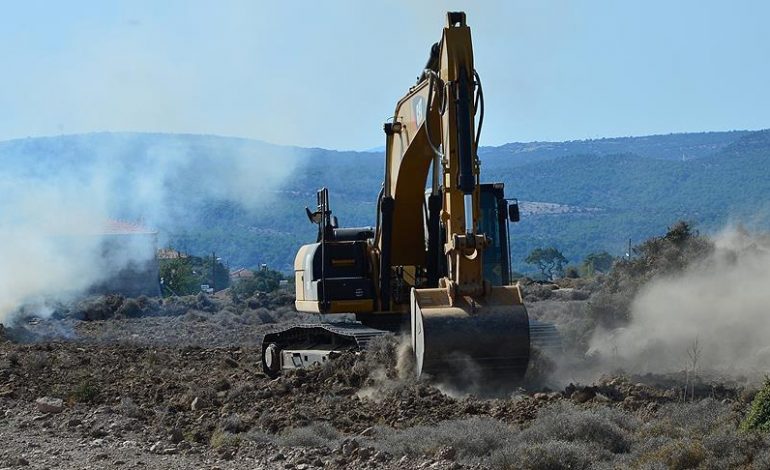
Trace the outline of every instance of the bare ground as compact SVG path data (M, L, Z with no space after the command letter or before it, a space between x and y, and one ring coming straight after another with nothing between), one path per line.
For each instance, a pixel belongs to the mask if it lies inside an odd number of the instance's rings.
M365 355L344 355L332 365L271 380L258 370L260 338L281 315L267 319L264 311L240 308L199 310L193 306L174 315L156 315L134 318L106 315L107 319L86 321L66 315L50 320L28 319L4 335L15 340L0 341L0 467L57 468L210 468L231 469L280 468L696 468L765 468L770 459L765 436L740 434L736 427L751 397L751 392L735 384L700 384L686 404L678 377L608 377L591 385L510 390L492 398L450 395L430 384L398 379L395 369L394 342L383 341ZM43 397L53 398L53 408L37 402Z

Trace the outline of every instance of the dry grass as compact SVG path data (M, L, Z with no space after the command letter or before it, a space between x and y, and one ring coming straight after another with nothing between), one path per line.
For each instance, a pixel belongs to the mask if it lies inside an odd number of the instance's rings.
M288 429L283 435L279 437L279 443L284 446L291 447L321 447L332 448L336 446L340 439L340 434L336 429L326 422L317 422L304 427Z
M396 456L413 456L426 455L433 456L442 446L451 446L455 449L458 459L465 461L475 461L488 457L495 451L505 446L515 431L513 428L495 419L484 417L474 417L460 420L448 420L429 426L418 426L400 430L383 427L376 428L376 436L372 444L376 448Z

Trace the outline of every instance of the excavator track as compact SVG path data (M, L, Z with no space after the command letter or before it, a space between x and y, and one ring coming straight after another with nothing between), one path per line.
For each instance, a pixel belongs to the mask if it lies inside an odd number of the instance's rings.
M264 336L262 346L262 368L269 377L277 377L282 371L313 366L333 359L341 353L347 351L364 351L376 337L398 333L395 331L372 328L355 321L294 324L278 328ZM548 353L555 354L562 351L561 335L553 324L530 319L528 327L531 348ZM516 375L522 375L524 370L518 370Z
M303 368L325 363L345 351L358 350L364 350L374 338L393 333L390 331L370 328L358 322L348 321L332 322L296 324L280 328L264 336L262 346L262 368L269 377L276 377L284 370Z

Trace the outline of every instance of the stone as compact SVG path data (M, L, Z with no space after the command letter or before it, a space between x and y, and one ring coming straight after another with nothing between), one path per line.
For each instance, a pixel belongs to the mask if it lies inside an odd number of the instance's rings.
M172 443L177 444L184 440L184 436L182 430L177 427L175 427L171 432L169 439Z
M448 460L453 461L456 457L456 449L451 446L443 446L439 448L435 455L436 459Z
M18 457L11 460L11 465L16 467L23 466L28 466L29 462L26 458L22 457Z
M346 456L348 456L352 455L355 450L358 449L359 445L357 441L353 440L351 440L343 443L342 448L342 454Z
M600 403L607 403L611 402L610 398L609 398L605 395L600 393L596 393L593 399L593 401Z
M584 403L590 400L595 397L596 393L595 391L589 388L584 388L574 392L571 397L571 398L578 403Z
M51 414L60 413L64 408L63 400L58 398L46 397L41 397L36 400L36 406L39 411L43 413L47 413Z
M103 446L106 442L104 439L98 438L93 440L90 442L91 447L99 447Z

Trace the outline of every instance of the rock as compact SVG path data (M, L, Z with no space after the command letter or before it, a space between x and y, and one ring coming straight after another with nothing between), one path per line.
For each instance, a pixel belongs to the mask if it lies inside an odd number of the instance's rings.
M593 399L593 401L600 403L607 403L611 402L610 398L607 397L607 396L600 393L596 393Z
M548 400L548 398L549 398L547 393L540 392L533 394L533 398L537 400Z
M29 461L26 458L22 457L18 457L10 460L10 465L14 467L27 466L29 465Z
M162 449L163 443L160 441L158 441L150 447L149 451L152 453L160 453L161 449Z
M106 442L104 439L98 438L93 440L90 442L91 447L99 447L103 446Z
M184 436L182 430L177 427L175 427L171 432L170 436L169 437L169 441L175 444L177 444L183 441L184 440Z
M571 398L578 403L584 403L590 400L596 396L596 392L592 389L587 387L578 390L573 393Z
M82 424L82 422L80 419L76 418L71 418L73 419L68 420L66 424L68 428L69 427L76 427Z
M437 459L453 461L456 457L456 451L454 447L450 446L443 446L434 454Z
M269 459L270 462L274 462L281 461L286 459L285 455L279 452L275 454Z
M359 445L357 441L355 440L351 440L344 442L342 445L342 454L346 456L348 456L352 455L354 451L358 449Z
M43 413L49 413L51 414L60 413L64 408L63 400L61 399L48 397L41 397L36 400L36 405L38 410Z

